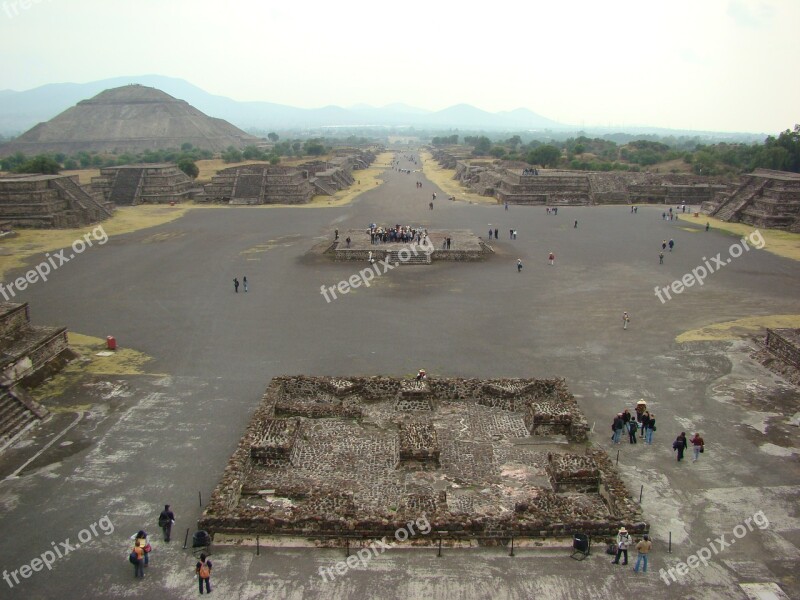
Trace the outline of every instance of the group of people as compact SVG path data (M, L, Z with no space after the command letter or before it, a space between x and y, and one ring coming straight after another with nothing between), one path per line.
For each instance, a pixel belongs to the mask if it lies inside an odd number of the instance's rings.
M140 530L131 537L134 541L134 546L129 558L130 562L134 565L134 578L144 578L144 570L150 563L149 555L154 550L148 539L148 535L144 530ZM212 565L205 553L201 553L195 567L195 572L198 578L199 590L201 595L205 592L210 593L211 589L210 581ZM172 526L175 522L175 516L169 505L165 505L158 518L158 526L162 529L164 543L170 542Z
M557 216L558 212L558 207L546 207L546 214L548 215L552 214Z
M534 168L527 168L523 169L522 174L523 176L532 175L539 175L539 173L538 169Z
M612 434L611 441L615 444L619 444L624 433L628 435L629 443L633 444L637 444L637 432L639 439L643 439L644 443L648 445L652 444L653 433L656 431L656 424L654 415L648 411L644 400L640 400L637 404L633 415L628 408L616 415L612 422Z
M368 231L370 238L370 243L374 245L377 244L397 242L408 243L415 241L420 242L428 236L427 229L408 226L402 226L397 224L393 227L386 227L378 226L372 223Z

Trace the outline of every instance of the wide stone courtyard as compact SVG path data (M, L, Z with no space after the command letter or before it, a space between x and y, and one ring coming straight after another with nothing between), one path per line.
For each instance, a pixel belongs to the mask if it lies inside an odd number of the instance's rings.
M29 302L35 325L54 324L95 337L115 336L119 345L154 357L139 375L96 370L84 380L54 391L45 401L53 417L0 457L0 525L7 543L0 545L0 570L14 571L108 515L116 530L94 537L52 565L11 586L0 580L3 598L122 598L134 595L185 599L197 597L193 555L182 547L184 534L193 532L271 379L301 373L316 377L383 376L408 380L423 366L432 378L564 378L587 421L590 442L607 451L611 416L644 398L659 422L653 446L619 444L618 473L638 501L655 543L647 576L612 564L597 546L583 562L568 560L569 543L543 549L476 548L392 550L332 581L322 582L318 572L346 558L343 549L213 546L215 596L226 598L599 598L628 597L748 600L747 585L779 585L790 598L800 596L796 570L800 552L798 389L750 358L756 347L735 328L728 338L678 340L680 334L719 323L798 313L799 264L765 251L748 251L698 285L662 304L652 290L679 280L707 258L727 251L738 238L691 221L664 222L661 207L641 207L635 216L625 207L564 207L553 217L540 207L488 206L440 200L429 210L431 192L446 196L427 180L387 169L381 183L344 208L195 208L178 220L155 228L109 237L108 243L83 254L19 295L18 302ZM308 254L309 246L332 241L331 233L386 221L486 234L490 223L502 232L488 259L468 264L442 263L395 269L327 304L319 288L350 278L355 264ZM770 520L668 586L658 574L688 560L721 535L727 536L759 510ZM156 548L144 581L136 582L126 558L131 535L145 527ZM698 462L677 462L670 446L677 433L699 430L707 449ZM160 542L155 520L164 503L170 503L178 518L170 545ZM520 427L517 419L475 427L482 437ZM677 244L659 266L660 241L673 238ZM249 292L234 293L232 278L248 276ZM35 255L26 267L6 274L9 282L43 259ZM629 329L622 330L622 310L632 315ZM518 230L518 240L502 239L510 227ZM453 505L470 509L468 498ZM322 426L319 440L333 434Z

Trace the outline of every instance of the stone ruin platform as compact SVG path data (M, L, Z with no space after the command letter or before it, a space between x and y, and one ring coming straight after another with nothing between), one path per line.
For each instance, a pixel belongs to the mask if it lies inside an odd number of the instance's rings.
M430 242L428 257L425 251L425 246L417 242L396 242L372 244L370 239L369 228L363 229L351 229L340 233L338 241L334 241L324 253L337 261L367 261L370 255L377 261L389 258L391 264L408 265L429 264L434 261L479 261L484 260L494 254L494 250L481 238L469 230L428 230L428 238ZM444 244L447 237L451 239L451 249L445 249ZM348 249L346 241L349 236L352 240Z
M515 538L571 538L575 532L585 532L595 538L615 535L621 525L637 535L648 530L639 508L604 451L587 445L588 424L563 379L500 379L496 380L433 378L421 381L386 377L327 377L283 376L272 379L197 526L221 537L260 537L264 544L285 544L287 539L322 547L391 536L411 520L427 518L435 534L416 543L431 544L440 537L451 543L496 544Z

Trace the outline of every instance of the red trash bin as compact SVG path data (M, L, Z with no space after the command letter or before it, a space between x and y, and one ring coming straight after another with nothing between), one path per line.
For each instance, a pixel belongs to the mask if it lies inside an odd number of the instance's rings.
M107 336L107 348L110 350L116 350L116 339L112 336Z

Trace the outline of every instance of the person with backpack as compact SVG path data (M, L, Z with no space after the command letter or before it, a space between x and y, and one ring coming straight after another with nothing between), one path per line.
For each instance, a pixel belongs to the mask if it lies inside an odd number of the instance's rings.
M166 504L163 511L159 514L158 523L159 527L162 529L164 542L169 542L171 535L171 528L175 521L174 513L170 509L170 505Z
M653 413L647 412L643 418L643 421L646 417L648 423L647 427L645 431L645 443L648 445L652 445L652 440L653 434L656 430L655 418Z
M203 586L205 581L206 592L210 594L210 580L212 565L211 561L207 559L205 554L201 552L199 562L196 563L196 572L198 576L199 590L200 594L203 595Z
M144 547L139 544L137 540L129 557L129 561L134 565L134 574L135 578L144 578L144 562L145 554Z
M620 441L621 434L625 426L623 418L623 413L619 413L614 419L612 423L612 429L613 433L612 438L612 442L619 445Z

